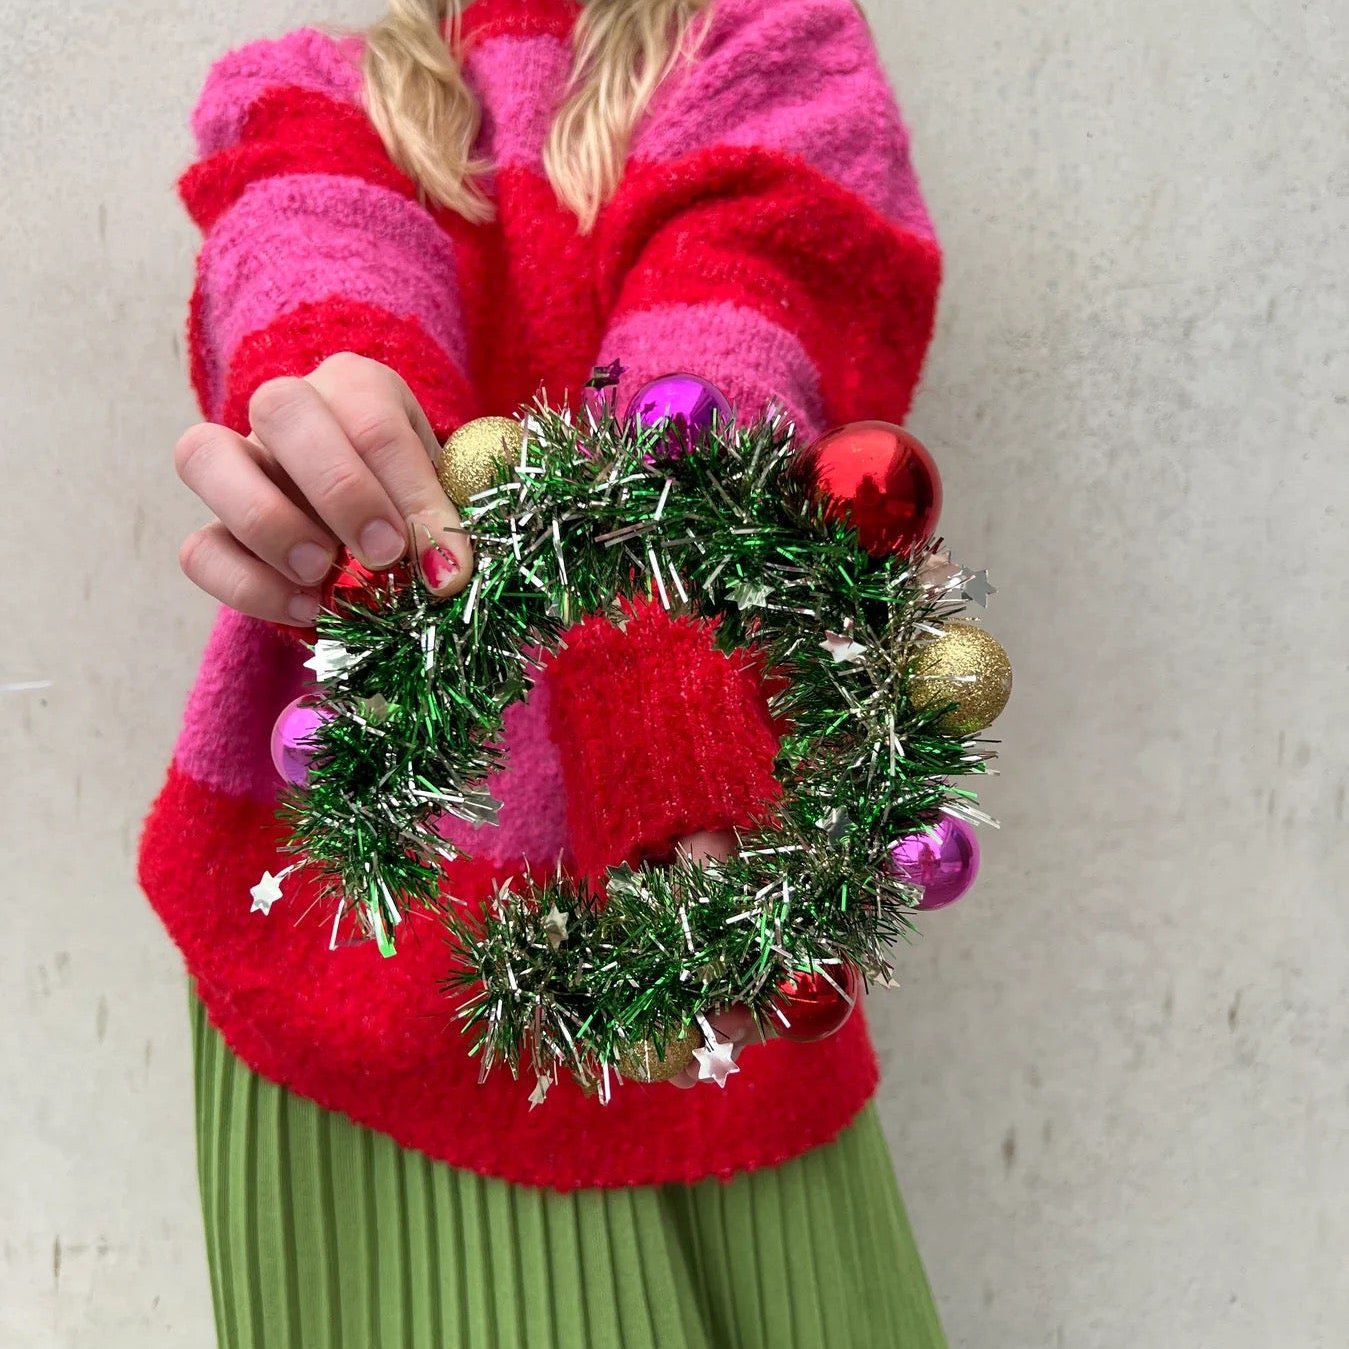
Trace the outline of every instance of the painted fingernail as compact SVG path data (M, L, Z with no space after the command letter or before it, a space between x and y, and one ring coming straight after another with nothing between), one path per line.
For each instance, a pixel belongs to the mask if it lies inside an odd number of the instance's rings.
M288 564L294 576L303 583L314 584L322 580L330 568L332 561L330 553L319 544L311 542L303 542L291 549L288 555Z
M359 533L359 542L363 560L369 565L379 567L387 566L398 560L404 551L405 539L388 521L380 519L369 522Z
M319 602L315 597L303 594L296 594L289 602L287 611L292 620L302 625L309 626L315 622L319 611Z
M459 570L459 562L449 547L445 530L446 522L430 512L408 518L416 563L424 583L435 594L443 593L453 582Z

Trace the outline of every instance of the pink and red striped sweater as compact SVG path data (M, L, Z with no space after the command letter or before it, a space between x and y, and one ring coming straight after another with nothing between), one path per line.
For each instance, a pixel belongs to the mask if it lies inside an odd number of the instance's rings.
M681 368L712 378L746 414L774 398L788 407L803 438L850 418L903 419L929 342L939 275L939 251L910 168L906 134L863 20L850 0L718 0L697 57L668 78L638 130L623 182L590 237L581 237L541 172L541 147L569 70L573 0L477 0L465 17L466 72L485 109L480 151L494 163L495 221L479 227L419 203L416 187L391 163L361 106L358 42L306 30L238 49L212 69L192 121L202 157L181 179L182 198L205 236L190 313L192 379L205 415L246 431L249 395L265 378L306 373L332 352L352 349L401 372L442 436L474 415L512 412L539 390L573 402L595 364L619 358L626 369L620 400L647 378ZM165 784L147 820L141 851L141 883L183 954L212 1020L237 1054L261 1074L431 1156L481 1173L558 1189L694 1181L780 1163L834 1137L873 1094L878 1069L861 1015L823 1045L771 1044L748 1051L726 1090L625 1086L606 1107L563 1082L532 1112L527 1087L496 1074L482 1086L439 986L447 953L432 921L406 923L392 961L365 945L328 950L328 924L298 887L267 916L250 912L249 886L283 865L267 736L278 710L303 687L302 651L265 625L225 610L212 633ZM716 653L703 626L645 604L624 632L593 619L575 627L529 698L506 713L507 765L491 784L503 807L498 827L456 833L473 854L446 875L452 892L473 899L522 863L563 857L582 874L664 853L681 834L746 823L774 799L774 739L754 662Z

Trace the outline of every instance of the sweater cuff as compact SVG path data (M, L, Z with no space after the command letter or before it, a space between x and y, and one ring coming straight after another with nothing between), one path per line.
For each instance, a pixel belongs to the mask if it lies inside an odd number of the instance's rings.
M748 826L765 818L782 792L773 772L779 737L767 707L758 657L751 651L720 652L712 643L713 625L702 618L670 616L657 602L624 602L627 619L621 628L602 616L588 618L567 632L562 649L543 658L544 677L548 680L552 734L562 767L571 850L577 871L598 878L607 867L661 857L688 833Z

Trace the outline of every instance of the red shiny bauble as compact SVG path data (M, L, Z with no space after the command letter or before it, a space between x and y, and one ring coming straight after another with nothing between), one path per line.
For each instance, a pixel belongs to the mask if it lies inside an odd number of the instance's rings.
M941 479L932 457L920 441L896 425L882 421L853 422L825 433L801 454L799 464L814 489L830 501L829 517L849 523L856 529L861 546L874 557L907 553L932 536L942 505Z
M321 594L323 607L333 609L339 599L349 606L358 606L373 610L379 607L389 593L399 590L412 580L411 566L407 561L396 562L392 568L376 572L367 568L347 550L342 550L336 565L324 581Z
M810 1042L822 1040L836 1033L848 1020L861 996L862 982L858 969L848 961L824 962L814 970L793 973L780 982L769 1008L768 1021L774 1032L782 1038L798 1042Z

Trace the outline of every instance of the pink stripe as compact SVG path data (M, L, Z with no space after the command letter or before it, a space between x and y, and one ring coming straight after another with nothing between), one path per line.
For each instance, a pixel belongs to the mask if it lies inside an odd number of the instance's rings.
M336 39L312 29L301 29L276 40L263 40L247 44L221 58L209 72L190 122L202 156L233 146L239 140L246 117L253 104L272 87L293 87L315 90L347 103L359 103L362 83L359 65L362 43L358 37Z
M713 23L696 62L684 74L671 77L659 93L633 147L633 160L669 161L694 150L720 146L757 146L796 157L857 195L887 219L928 238L933 231L910 163L908 136L867 27L850 0L777 0L770 6L758 0L718 0Z
M229 795L269 802L276 800L280 784L270 758L270 735L279 711L311 685L305 648L264 624L223 608L209 638L196 684L190 694L174 758L179 769L197 782ZM566 817L560 763L548 729L548 694L545 680L533 687L529 697L505 711L502 741L508 757L503 768L489 778L490 789L502 803L498 827L476 828L456 820L445 822L442 833L472 853L485 853L498 863L524 857L537 866L551 866L565 847Z
M728 302L709 303L662 306L622 315L610 328L603 341L598 362L620 361L626 369L618 392L620 408L649 379L678 370L690 370L710 380L723 391L741 417L751 417L775 400L795 422L799 436L812 439L823 429L824 419L818 372L796 337L759 313Z
M473 855L486 855L499 864L522 857L537 867L551 867L562 852L566 842L566 811L560 761L549 732L547 678L535 685L528 698L505 709L502 742L508 758L501 771L488 776L489 791L502 803L496 828L478 828L458 820L445 819L440 833Z
M466 345L457 298L455 260L451 242L422 207L394 192L353 179L334 175L300 174L268 178L251 185L212 228L199 259L203 333L211 379L210 404L218 412L224 376L238 342L303 304L336 295L379 306L401 318L416 318L455 365L466 368Z
M480 97L484 118L478 151L501 167L541 166L543 146L555 111L561 100L571 70L570 46L551 36L529 37L502 36L485 41L471 49L465 63L465 73Z
M270 734L278 712L304 689L308 672L302 668L306 655L300 644L282 636L269 627L229 609L222 609L209 639L196 684L190 694L174 758L178 768L197 781L231 795L270 801L277 796L279 782L270 758Z

